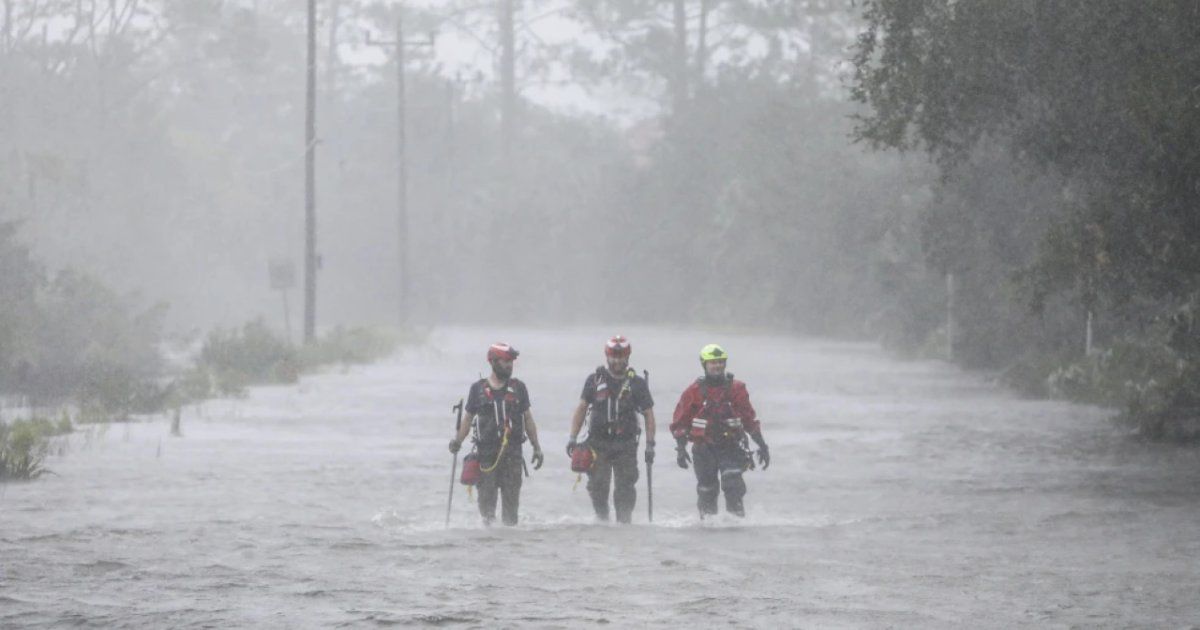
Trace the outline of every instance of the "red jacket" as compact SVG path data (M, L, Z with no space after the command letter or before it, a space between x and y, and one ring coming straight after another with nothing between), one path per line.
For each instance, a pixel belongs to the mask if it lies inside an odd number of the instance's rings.
M745 431L752 434L760 431L761 427L749 398L748 391L744 382L733 379L728 387L720 385L706 385L708 404L712 417L705 418L711 423L731 418L740 418ZM690 436L693 420L698 417L704 418L705 398L701 391L701 380L696 380L684 391L676 407L670 429L673 436L677 438Z

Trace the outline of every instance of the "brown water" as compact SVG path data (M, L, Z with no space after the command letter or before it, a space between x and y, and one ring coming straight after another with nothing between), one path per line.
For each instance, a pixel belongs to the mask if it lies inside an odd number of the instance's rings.
M574 627L607 622L614 627L708 625L746 627L1198 627L1200 613L1200 451L1133 441L1095 409L1059 403L1023 401L941 364L894 362L870 345L684 331L624 329L634 343L633 367L649 369L660 421L654 524L646 523L644 475L633 526L594 525L583 484L575 491L564 450L568 420L585 377L600 361L607 330L447 330L436 332L430 344L379 364L307 378L298 386L256 389L246 400L213 402L184 416L184 438L170 438L166 421L82 431L71 438L69 452L48 462L56 474L33 483L0 485L0 627L324 627L353 626ZM528 383L547 455L546 466L525 481L520 527L484 529L461 487L456 487L451 529L444 529L453 405L483 369L487 343L508 340L522 350L516 373ZM694 352L708 341L719 341L733 354L729 369L748 382L775 459L769 471L748 473L747 518L698 521L692 473L675 467L664 429L679 393L698 372Z

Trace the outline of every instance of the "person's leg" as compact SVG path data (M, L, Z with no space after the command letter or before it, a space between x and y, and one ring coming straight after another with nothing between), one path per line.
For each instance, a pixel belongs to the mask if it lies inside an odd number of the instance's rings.
M743 498L747 490L743 477L743 473L746 468L745 453L738 444L724 445L718 452L718 456L721 486L725 497L726 511L737 516L744 516Z
M639 473L637 459L637 443L634 439L621 444L615 452L613 458L614 491L613 500L617 521L623 523L630 523L637 497L636 484L639 478Z
M510 526L518 524L520 495L523 479L523 458L522 451L518 448L506 454L496 472L501 476L499 480L501 495L502 521L506 525Z
M711 445L705 444L694 444L692 451L693 466L697 482L698 507L701 516L717 513L717 498L720 492L718 472L718 461Z
M605 521L609 520L609 494L613 470L613 459L608 448L596 448L592 467L588 474L587 488L597 519Z
M485 524L489 525L495 520L499 481L499 467L489 472L483 472L477 485L478 497L478 507ZM490 467L497 457L495 452L486 453L480 452L480 462L484 468Z

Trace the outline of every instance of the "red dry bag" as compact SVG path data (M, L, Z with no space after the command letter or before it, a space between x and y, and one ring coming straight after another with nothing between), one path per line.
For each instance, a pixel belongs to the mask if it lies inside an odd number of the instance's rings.
M584 446L578 446L572 451L571 462L571 471L578 473L584 473L589 471L593 464L595 455L591 448Z
M462 472L460 478L461 485L474 486L478 484L482 473L479 458L476 453L470 453L464 458Z

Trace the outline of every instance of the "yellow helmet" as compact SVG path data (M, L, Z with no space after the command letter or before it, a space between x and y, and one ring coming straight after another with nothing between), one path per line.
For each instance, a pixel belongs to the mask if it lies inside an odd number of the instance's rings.
M728 354L717 344L708 344L701 349L700 354L700 359L702 362L716 360L725 360L728 358Z

